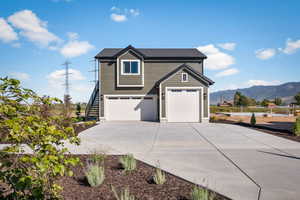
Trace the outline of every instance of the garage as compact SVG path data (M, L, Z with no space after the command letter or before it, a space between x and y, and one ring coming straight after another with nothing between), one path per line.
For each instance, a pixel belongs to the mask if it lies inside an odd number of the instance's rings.
M166 93L167 93L166 109L167 119L168 122L199 122L200 120L200 106L201 88L168 88Z
M140 96L138 95L133 95L131 96L105 96L104 108L105 112L105 119L108 121L157 121L157 97L153 95Z

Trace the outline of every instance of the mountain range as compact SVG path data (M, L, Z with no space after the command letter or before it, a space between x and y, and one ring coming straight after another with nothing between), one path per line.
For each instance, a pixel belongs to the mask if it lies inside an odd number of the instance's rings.
M221 98L224 100L229 101L233 100L234 94L238 91L242 93L244 95L253 98L257 101L261 101L264 99L274 100L277 97L282 99L284 103L288 104L294 101L294 96L298 93L300 92L300 82L290 82L282 84L278 85L266 86L254 86L247 88L238 89L230 90L226 90L214 92L213 91L210 95L210 100L211 104L215 105L220 102Z

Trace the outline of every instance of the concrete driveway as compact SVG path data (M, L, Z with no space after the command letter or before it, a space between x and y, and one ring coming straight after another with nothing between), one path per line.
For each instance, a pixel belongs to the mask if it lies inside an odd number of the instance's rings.
M300 176L299 172L300 166L300 143L298 143L239 126L220 124L176 123L167 123L163 124L146 122L106 122L87 130L80 135L83 144L79 147L68 146L73 153L89 153L97 151L105 151L110 154L116 154L133 153L138 159L155 166L159 162L161 168L173 174L195 183L202 185L206 185L210 188L233 199L242 200L255 200L259 198L265 200L298 200L300 196Z

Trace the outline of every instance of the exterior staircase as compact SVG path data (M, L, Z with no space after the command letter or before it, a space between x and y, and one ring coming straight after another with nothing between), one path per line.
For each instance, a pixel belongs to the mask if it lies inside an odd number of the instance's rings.
M88 120L99 120L99 80L96 84L92 94L86 107L85 114L85 119Z

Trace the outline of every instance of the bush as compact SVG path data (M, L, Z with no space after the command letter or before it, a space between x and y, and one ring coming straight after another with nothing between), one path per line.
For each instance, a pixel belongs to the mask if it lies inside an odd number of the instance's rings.
M60 198L59 192L63 189L57 182L57 177L67 175L72 176L73 174L71 167L79 163L79 158L64 156L68 152L68 148L62 148L63 144L67 141L71 143L79 144L79 139L77 138L71 125L71 120L64 115L53 115L52 112L55 105L61 103L60 99L47 97L41 97L31 90L22 88L19 81L15 79L4 78L0 78L0 130L7 130L6 140L12 144L1 151L0 180L10 187L10 192L6 198L9 199L56 199ZM33 154L27 155L25 153L23 142L26 142Z
M119 162L120 160L120 163L125 171L127 172L128 171L132 171L136 169L136 161L133 155L131 154L126 154L128 155L121 156Z
M87 126L91 126L96 124L96 121L92 120L94 121L88 121L84 122L84 125Z
M88 164L86 171L85 170L85 175L90 186L95 187L96 187L102 184L105 178L104 169L104 167L100 166L97 164Z
M251 118L250 123L253 127L254 126L256 125L256 118L254 113L253 112Z
M294 128L293 126L294 133L296 136L300 136L300 118L299 116L296 120L295 124L294 122Z
M118 194L114 187L112 186L111 185L112 192L113 190L114 195L117 200L135 200L135 198L132 194L131 196L128 188L125 188L125 189L121 191L119 195Z
M202 188L195 186L192 191L191 194L191 200L213 200L217 197L216 196L214 193L210 193L206 188Z
M164 184L166 181L166 176L164 172L159 168L157 166L155 173L154 177L153 175L153 181L156 183L154 184L160 185Z

